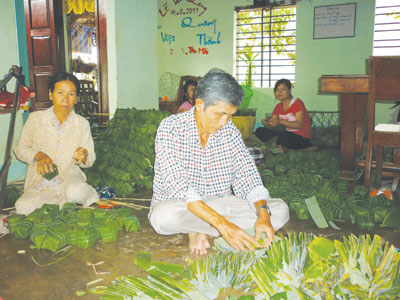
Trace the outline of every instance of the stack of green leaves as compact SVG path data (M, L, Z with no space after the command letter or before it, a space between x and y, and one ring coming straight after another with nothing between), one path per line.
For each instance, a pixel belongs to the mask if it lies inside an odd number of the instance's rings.
M363 186L357 184L351 192L348 186L348 181L339 179L340 171L337 151L329 150L320 150L315 152L299 151L295 151L277 155L269 154L266 155L266 168L260 172L264 182L270 193L271 197L283 199L288 205L290 209L295 211L298 219L309 219L310 215L307 207L305 203L305 199L315 196L326 221L330 222L334 219L349 220L356 224L359 229L364 230L373 230L374 224L383 222L394 206L394 202L386 198L383 194L376 196L368 196L368 189ZM393 222L386 222L390 224Z
M152 188L154 156L154 141L157 128L161 121L170 114L169 112L153 110L138 110L134 108L127 109L117 109L115 115L107 124L107 129L101 132L95 143L95 150L97 158L93 167L85 170L88 183L94 186L108 186L114 188L118 196L129 196L137 187L148 188Z
M102 299L107 300L130 299L134 300L159 299L181 299L192 300L229 299L311 299L315 300L332 299L352 299L356 300L373 299L395 300L400 293L400 255L395 248L387 243L383 244L380 237L376 235L371 239L370 235L344 237L342 241L328 239L305 233L292 233L271 245L264 253L263 257L257 258L252 252L220 252L191 263L188 267L172 264L152 262L150 253L137 253L135 263L149 275L145 278L131 275L118 278L104 292Z
M11 207L13 207L14 206L17 199L22 195L22 191L18 189L15 187L6 187L5 192L5 199L4 208Z
M67 245L76 245L77 247L86 249L94 245L101 236L103 242L113 242L117 240L118 232L125 228L125 232L129 232L138 230L140 225L138 220L132 213L131 208L116 208L109 210L99 208L93 209L77 209L76 204L72 203L66 203L60 211L58 205L44 205L27 216L15 214L7 218L10 233L15 235L18 238L29 238L35 245L39 249L47 249L54 252Z

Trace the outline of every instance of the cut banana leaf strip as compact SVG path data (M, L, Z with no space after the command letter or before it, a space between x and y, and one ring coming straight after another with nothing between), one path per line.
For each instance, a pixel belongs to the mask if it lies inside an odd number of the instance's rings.
M61 261L67 257L75 252L75 249L70 246L68 246L61 249L54 253L53 254L53 260L50 262L45 264L41 264L37 262L33 256L32 254L31 257L35 264L39 266L39 267L43 267L53 265ZM63 253L66 252L68 253L60 257L56 257L59 253Z
M325 219L324 215L323 215L315 196L313 196L313 197L305 199L305 202L308 210L313 220L317 226L317 227L321 228L325 228L329 227L329 226Z
M78 296L82 296L86 294L86 292L84 291L77 291L74 293Z
M333 229L337 230L341 230L341 228L336 225L333 221L329 221L328 223Z
M135 264L145 271L147 271L152 267L154 266L160 270L161 270L170 274L179 274L185 270L185 266L181 265L168 263L160 262L152 262L151 259L151 253L147 252L137 252L136 255L135 260Z
M176 264L161 262L153 262L152 264L161 270L168 273L173 274L178 274L182 273L185 269L185 266Z

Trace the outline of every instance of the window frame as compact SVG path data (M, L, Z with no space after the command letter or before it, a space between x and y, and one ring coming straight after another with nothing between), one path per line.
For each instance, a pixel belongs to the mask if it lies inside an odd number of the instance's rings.
M243 50L247 47L254 48L261 48L261 51L255 51L250 54L259 54L254 60L256 72L254 75L259 76L260 79L253 79L253 86L261 88L269 88L273 87L274 83L281 78L286 78L294 82L295 78L296 31L296 5L270 5L272 6L260 7L249 6L247 7L235 7L236 14L235 19L235 64L236 78L239 82L243 82L243 77L246 81L247 66L243 66L243 63L239 56L244 54ZM256 37L245 38L240 35L246 35L238 29L247 25L261 25L261 31L251 31ZM274 24L286 23L285 28L279 36L274 36L269 32L278 32L281 30L274 30ZM244 18L240 18L239 14L242 12L252 12L261 11L261 16L255 16ZM278 45L272 42L275 38L293 39L293 43ZM240 44L240 41L247 40L255 40L260 40L260 45L245 46ZM277 67L288 68L292 68L292 72L274 72L272 69ZM287 57L273 57L274 53L282 53L293 53L293 58ZM249 18L256 21L249 24L240 24L240 20L248 20ZM292 13L282 13L283 9L294 9ZM280 17L288 18L290 20L276 20ZM290 27L289 23L294 23L294 29ZM278 46L283 47L283 50L276 50ZM263 30L266 23L268 30ZM246 68L244 72L240 69ZM278 14L273 13L279 11ZM270 22L263 22L267 20Z
M385 38L379 37L379 33L387 32L393 36L400 36L400 3L392 5L392 4L386 6L384 1L380 1L383 3L378 3L378 0L377 0L375 6L374 34L373 41L373 56L385 56L387 55L396 56L400 55L400 38ZM384 13L385 9L393 8L393 12L398 13L399 16L396 21L392 22L385 22L377 21L377 17L389 14L385 11ZM382 45L381 42L386 43L395 43L395 45ZM392 26L396 24L398 28L387 28L387 26ZM396 48L393 50L391 49Z

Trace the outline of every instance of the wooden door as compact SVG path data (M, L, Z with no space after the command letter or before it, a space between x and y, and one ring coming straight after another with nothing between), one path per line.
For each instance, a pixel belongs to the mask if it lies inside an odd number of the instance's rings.
M58 70L65 70L65 53L62 48L64 45L62 30L62 15L60 19L60 13L62 13L62 1L44 0L24 0L25 19L26 27L27 45L29 68L30 85L36 92L36 96L31 103L31 111L46 109L53 104L49 99L48 90L48 78Z
M24 0L27 44L29 67L30 85L36 92L36 96L31 104L31 111L46 109L52 105L48 95L48 78L57 71L65 70L65 48L62 1L58 0ZM96 0L96 19L98 48L99 66L99 92L100 124L103 125L107 122L109 110L108 91L108 78L106 20L106 0Z

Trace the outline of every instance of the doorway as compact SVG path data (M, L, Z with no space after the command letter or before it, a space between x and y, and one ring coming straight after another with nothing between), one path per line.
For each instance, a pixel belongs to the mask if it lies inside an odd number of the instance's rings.
M64 1L63 9L66 31L67 54L70 71L78 78L81 83L81 91L80 100L76 108L80 114L88 118L92 125L103 127L108 119L108 94L105 81L107 77L107 62L104 58L104 52L106 52L106 40L100 33L106 32L105 22L101 23L102 7L104 0L93 0L89 1L73 0Z
M59 70L66 70L69 63L69 70L77 74L78 78L93 82L93 97L97 97L97 107L95 112L101 128L105 126L109 116L107 48L106 0L24 0L25 17L30 85L36 92L36 96L31 105L31 111L46 109L52 105L48 95L48 78ZM69 36L75 32L81 32L83 29L86 34L85 42L91 41L91 44L84 44L81 49L79 42L73 43ZM71 29L68 34L64 34L67 28Z

